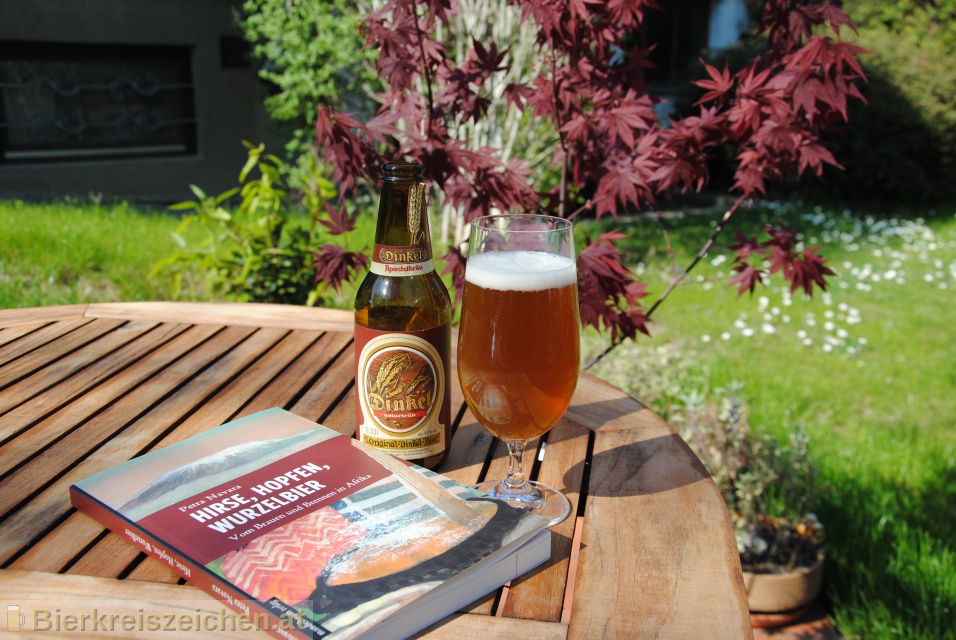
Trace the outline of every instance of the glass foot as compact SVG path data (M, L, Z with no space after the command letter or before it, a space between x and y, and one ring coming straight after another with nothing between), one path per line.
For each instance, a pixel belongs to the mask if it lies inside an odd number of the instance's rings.
M569 500L560 491L542 483L530 482L531 491L521 493L508 493L504 491L501 481L492 480L475 485L476 489L492 497L503 501L513 506L533 513L548 520L550 527L558 524L567 518L570 513L571 505Z

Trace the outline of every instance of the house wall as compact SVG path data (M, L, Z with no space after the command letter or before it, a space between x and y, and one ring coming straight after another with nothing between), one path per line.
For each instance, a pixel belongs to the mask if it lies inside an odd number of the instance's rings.
M240 35L234 24L231 0L1 0L0 5L0 41L144 45L171 45L191 47L196 124L196 151L188 155L110 159L63 160L32 162L0 161L0 197L46 198L100 194L106 197L158 203L166 203L191 198L188 184L196 184L209 193L218 193L235 185L246 154L240 141L265 142L268 120L262 109L261 86L252 68L224 68L220 52L220 37Z

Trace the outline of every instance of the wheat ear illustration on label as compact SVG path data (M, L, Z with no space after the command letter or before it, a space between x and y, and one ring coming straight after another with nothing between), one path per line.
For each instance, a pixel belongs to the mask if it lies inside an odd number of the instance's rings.
M427 393L430 390L434 380L431 369L428 367L422 367L414 379L409 384L406 393L408 396L412 396L417 392L423 391Z
M422 231L422 222L421 218L423 208L424 188L423 184L416 183L411 185L409 189L408 212L408 229L412 245L420 242L419 236Z
M411 357L406 352L399 352L387 358L381 365L374 380L369 387L369 394L378 394L384 397L393 397L405 389L397 382L402 374L412 363Z

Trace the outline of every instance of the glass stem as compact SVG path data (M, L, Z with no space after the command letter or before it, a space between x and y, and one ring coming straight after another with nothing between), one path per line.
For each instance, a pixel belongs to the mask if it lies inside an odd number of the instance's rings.
M527 442L525 441L508 441L507 444L509 456L509 468L507 476L502 482L505 492L509 494L516 494L531 493L533 489L523 471L522 462L523 455Z

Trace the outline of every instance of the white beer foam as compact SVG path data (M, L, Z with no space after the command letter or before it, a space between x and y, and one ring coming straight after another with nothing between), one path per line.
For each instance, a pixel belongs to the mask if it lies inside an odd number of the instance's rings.
M575 283L577 279L575 262L567 257L541 252L515 251L482 253L468 257L465 276L466 281L483 288L507 291L535 291L566 286Z

